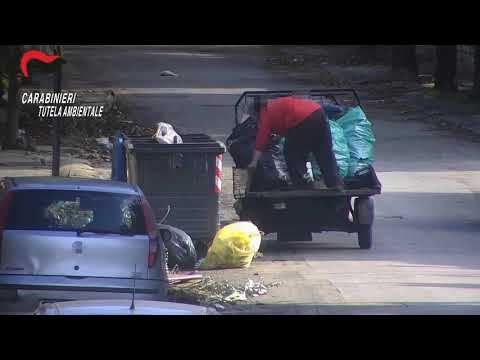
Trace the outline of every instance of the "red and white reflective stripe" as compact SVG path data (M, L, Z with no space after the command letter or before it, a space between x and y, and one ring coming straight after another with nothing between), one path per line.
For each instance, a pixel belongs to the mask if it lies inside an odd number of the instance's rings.
M222 183L222 167L223 155L218 155L216 158L215 180L215 192L217 193L221 193Z

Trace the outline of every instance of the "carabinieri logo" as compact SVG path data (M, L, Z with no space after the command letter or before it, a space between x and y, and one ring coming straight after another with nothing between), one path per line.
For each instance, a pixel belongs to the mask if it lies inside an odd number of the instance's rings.
M20 64L21 70L23 75L27 78L29 77L28 71L27 67L30 61L35 60L37 60L47 64L51 63L60 58L60 56L58 55L53 55L51 56L37 50L29 50L31 51L26 51L22 56Z

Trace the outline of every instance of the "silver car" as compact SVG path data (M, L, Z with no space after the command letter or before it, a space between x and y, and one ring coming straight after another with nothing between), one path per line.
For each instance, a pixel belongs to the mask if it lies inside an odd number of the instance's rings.
M0 181L0 288L77 292L132 293L135 278L136 293L148 295L145 299L164 300L168 285L163 243L156 226L154 215L140 188L125 183L103 180L48 177L25 177L21 178L5 178Z
M128 300L88 300L86 301L70 301L51 303L42 303L33 314L38 315L218 315L215 309L201 306L168 302L153 301L137 300L132 307L132 302Z

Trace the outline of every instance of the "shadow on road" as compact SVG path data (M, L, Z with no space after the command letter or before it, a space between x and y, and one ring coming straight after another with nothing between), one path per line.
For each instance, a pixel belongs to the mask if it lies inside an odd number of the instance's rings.
M223 314L228 315L475 315L480 314L480 303L448 303L426 302L424 303L403 303L356 305L326 305L302 304L294 305L290 304L258 305L253 306L245 305L239 305Z

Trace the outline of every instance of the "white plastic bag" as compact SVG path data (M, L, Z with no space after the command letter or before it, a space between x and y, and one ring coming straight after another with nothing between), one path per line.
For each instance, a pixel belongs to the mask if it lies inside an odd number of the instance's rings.
M163 144L179 144L183 143L181 138L174 129L173 126L167 123L159 122L157 125L157 130L154 136L153 137L158 143Z

